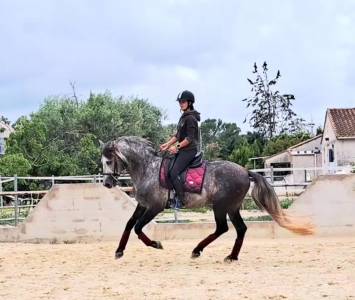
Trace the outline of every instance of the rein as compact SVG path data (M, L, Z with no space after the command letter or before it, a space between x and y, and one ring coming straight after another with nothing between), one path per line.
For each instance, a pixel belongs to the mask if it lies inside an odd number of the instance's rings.
M114 159L114 168L113 173L102 173L102 175L111 176L118 184L119 180L118 177L122 174L117 171L118 167L118 159L122 162L123 166L123 169L126 169L128 166L126 162L118 157L117 155L113 155Z

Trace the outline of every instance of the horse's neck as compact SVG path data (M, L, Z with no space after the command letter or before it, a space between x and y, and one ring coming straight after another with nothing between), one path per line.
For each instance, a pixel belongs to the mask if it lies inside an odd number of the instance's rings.
M145 176L148 170L149 171L153 171L152 169L161 159L160 157L151 155L150 157L143 157L137 153L133 153L135 154L129 156L129 163L128 170L133 182L136 184L140 182Z

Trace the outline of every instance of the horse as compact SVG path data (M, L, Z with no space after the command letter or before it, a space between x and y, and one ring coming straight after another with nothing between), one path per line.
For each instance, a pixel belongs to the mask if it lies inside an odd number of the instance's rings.
M196 258L200 256L204 248L228 230L227 215L236 230L237 236L231 253L225 259L226 263L238 260L239 253L243 243L247 228L240 214L240 208L253 180L254 184L251 195L258 207L267 211L278 225L292 232L303 235L313 234L313 225L308 222L290 217L282 209L276 194L273 188L262 175L252 172L233 162L220 160L221 161L207 161L206 173L201 193L185 193L184 203L187 208L209 206L213 209L216 226L215 231L203 240L193 249L191 257ZM162 155L156 150L151 142L143 138L132 136L124 136L102 145L103 185L109 189L117 185L117 177L125 168L130 174L136 194L137 205L133 214L127 223L115 254L116 259L122 257L131 232L133 228L139 239L147 246L159 249L163 249L161 242L152 240L142 231L143 227L151 221L161 212L165 209L168 200L167 189L162 187L159 181L159 173L162 160Z

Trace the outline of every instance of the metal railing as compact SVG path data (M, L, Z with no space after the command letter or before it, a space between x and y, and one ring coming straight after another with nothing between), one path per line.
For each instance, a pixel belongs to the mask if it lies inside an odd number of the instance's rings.
M29 176L18 176L6 177L0 176L0 225L8 224L15 225L15 226L26 218L28 214L39 202L44 195L48 193L49 189L55 184L59 182L81 183L84 182L101 183L103 180L103 175L98 174L96 175L72 176L43 176L39 177ZM40 190L18 190L20 179L22 183L30 181L39 181L43 183L45 182L46 189ZM127 174L118 178L122 182L132 179ZM132 192L133 188L130 186L122 186L121 189L126 192ZM13 187L10 191L8 186L11 182ZM7 190L4 192L4 185L7 185ZM9 200L7 204L4 198Z
M291 186L304 185L308 185L312 180L321 175L328 175L347 174L355 172L355 166L336 166L332 167L314 167L292 168L273 168L273 167L261 169L255 169L249 170L253 172L261 173L270 180L270 181L275 187L275 181L279 181L277 180L283 181L289 177L290 181L285 183L281 185L283 186L287 185ZM304 181L295 178L295 175L304 175ZM279 175L283 172L284 174Z
M80 183L84 182L101 183L104 175L98 174L96 175L70 176L45 176L39 177L29 176L25 177L21 176L3 177L0 176L0 224L13 224L16 226L20 221L24 220L31 209L33 209L54 184L60 182ZM320 175L343 173L348 173L355 169L347 167L319 168L270 168L250 170L261 174L265 177L275 189L284 189L287 196L292 194L291 188L297 189L297 192L300 193L310 184L313 179ZM26 190L18 191L19 181L38 181L47 182L46 189L42 190ZM313 174L309 180L299 181L289 179L298 172L305 173L305 179L308 171ZM132 180L128 173L118 178L121 182ZM4 184L8 184L13 182L13 190L3 191ZM122 186L121 189L126 192L133 192L133 186ZM9 205L5 205L4 201L4 197L11 200ZM277 175L281 172L287 172L290 174L284 175ZM12 212L10 217L6 212ZM175 212L175 220L178 219ZM280 195L283 193L279 191Z

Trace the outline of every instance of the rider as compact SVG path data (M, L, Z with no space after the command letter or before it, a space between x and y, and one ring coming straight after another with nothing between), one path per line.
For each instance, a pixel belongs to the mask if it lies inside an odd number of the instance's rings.
M198 150L198 142L199 138L198 129L198 121L200 121L200 113L195 110L193 105L195 101L193 93L186 90L178 95L177 100L179 103L181 111L183 112L178 123L176 134L167 142L160 146L160 150L164 151L168 150L171 154L175 154L175 162L169 173L171 181L175 190L175 204L177 208L182 207L184 198L183 182L180 179L180 173L184 171L193 160Z

